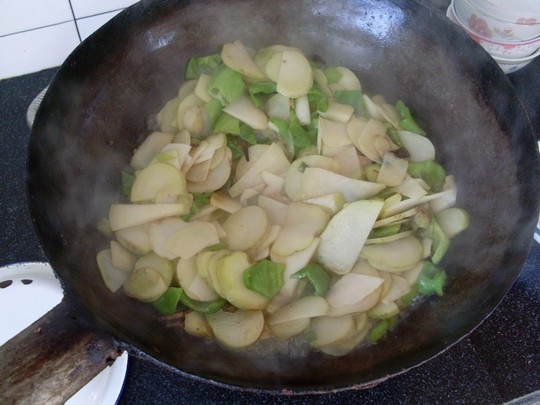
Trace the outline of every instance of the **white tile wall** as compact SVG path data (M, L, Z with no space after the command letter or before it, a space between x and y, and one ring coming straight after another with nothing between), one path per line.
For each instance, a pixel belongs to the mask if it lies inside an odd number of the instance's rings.
M77 45L124 8L134 4L138 0L0 0L0 80L11 77L22 75L53 67L59 66Z

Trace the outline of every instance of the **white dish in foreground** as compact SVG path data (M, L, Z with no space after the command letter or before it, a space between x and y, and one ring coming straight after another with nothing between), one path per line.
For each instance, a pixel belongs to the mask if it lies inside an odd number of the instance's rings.
M52 269L48 263L31 262L14 264L0 268L0 325L0 345L2 345L62 301L63 293L60 283L56 278ZM128 358L127 353L123 353L114 363L111 367L106 368L71 398L65 403L69 405L86 405L97 404L104 405L115 404L122 391L127 368Z

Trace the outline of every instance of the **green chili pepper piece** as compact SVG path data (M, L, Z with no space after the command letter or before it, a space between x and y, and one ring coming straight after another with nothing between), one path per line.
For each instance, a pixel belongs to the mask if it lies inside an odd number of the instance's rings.
M315 296L324 296L329 288L331 278L329 274L325 271L323 267L318 264L310 264L295 273L291 275L291 278L296 279L300 279L307 278L313 287L315 291Z
M173 314L176 310L181 296L183 294L183 290L181 288L173 287L169 287L162 296L153 302L152 301L152 305L161 313L165 315Z
M221 64L222 60L220 54L214 54L212 55L197 57L190 58L187 64L185 75L185 79L188 80L197 79L201 74L205 74L212 75Z
M420 178L424 180L430 187L432 191L437 192L442 191L444 183L446 177L446 173L443 167L439 164L432 160L423 160L425 161L410 162L407 170L409 175L416 178Z
M408 131L421 135L425 136L427 133L421 128L418 125L414 119L409 109L403 101L399 100L396 104L396 108L400 114L401 120L399 124L402 129Z
M432 263L428 261L426 261L420 274L417 281L418 291L423 295L428 296L436 294L442 297L444 293L443 289L446 281L446 273L442 270L437 267Z
M124 170L121 172L122 186L122 194L129 197L131 194L131 190L135 179L134 175Z
M354 107L354 113L358 116L367 116L366 108L364 102L363 98L363 94L361 90L337 90L334 94L337 102L343 104L349 105Z
M227 301L222 298L212 301L207 302L203 302L194 300L189 297L182 290L182 294L180 297L180 302L189 308L196 312L208 314L217 312L222 309L225 305Z
M397 318L393 317L394 318L385 319L378 321L372 328L368 336L368 340L373 343L377 341L382 338L395 323Z
M273 298L279 291L284 284L283 273L285 265L281 263L276 263L269 260L263 260L249 267L244 271L243 276L244 285L249 289L258 293L268 298Z

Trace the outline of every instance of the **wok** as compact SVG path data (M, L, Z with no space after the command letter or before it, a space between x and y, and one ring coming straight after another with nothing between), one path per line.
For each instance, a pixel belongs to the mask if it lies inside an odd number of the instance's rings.
M518 274L528 252L538 214L540 174L539 160L528 118L504 74L480 47L423 2L405 0L271 1L142 1L121 13L78 47L58 71L37 114L29 147L28 196L36 228L49 259L66 292L62 304L0 349L0 361L4 377L0 389L3 403L25 399L53 401L73 393L124 349L134 355L147 356L186 375L234 387L291 393L367 387L431 359L465 336L495 308ZM96 225L118 194L121 173L134 149L147 132L147 118L176 93L188 57L216 52L223 43L238 39L254 49L278 43L296 46L322 62L349 67L358 74L367 92L384 94L389 101L404 99L436 145L439 161L455 176L459 192L457 204L470 213L470 227L455 239L442 265L449 275L445 297L425 300L377 344L337 358L314 352L301 356L268 349L235 351L164 327L150 306L108 292L101 280L94 255L108 243L96 230ZM10 350L18 343L18 352Z

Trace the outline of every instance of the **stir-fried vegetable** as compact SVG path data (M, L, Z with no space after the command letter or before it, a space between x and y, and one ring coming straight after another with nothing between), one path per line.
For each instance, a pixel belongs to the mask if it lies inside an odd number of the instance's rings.
M393 105L379 95L366 95L356 74L343 66L320 68L297 48L276 45L253 52L238 40L224 45L221 53L190 58L178 95L165 104L155 118L156 126L136 150L127 169L121 173L122 189L118 201L96 227L110 239L109 245L97 254L97 262L107 289L153 305L160 314L173 316L180 310L186 332L202 337L211 337L229 348L243 348L267 337L281 340L294 339L330 355L343 355L365 342L376 342L388 332L399 318L400 311L418 296L443 295L447 276L442 267L452 239L469 225L465 210L455 207L456 189L454 180L436 160L434 146L402 100Z

